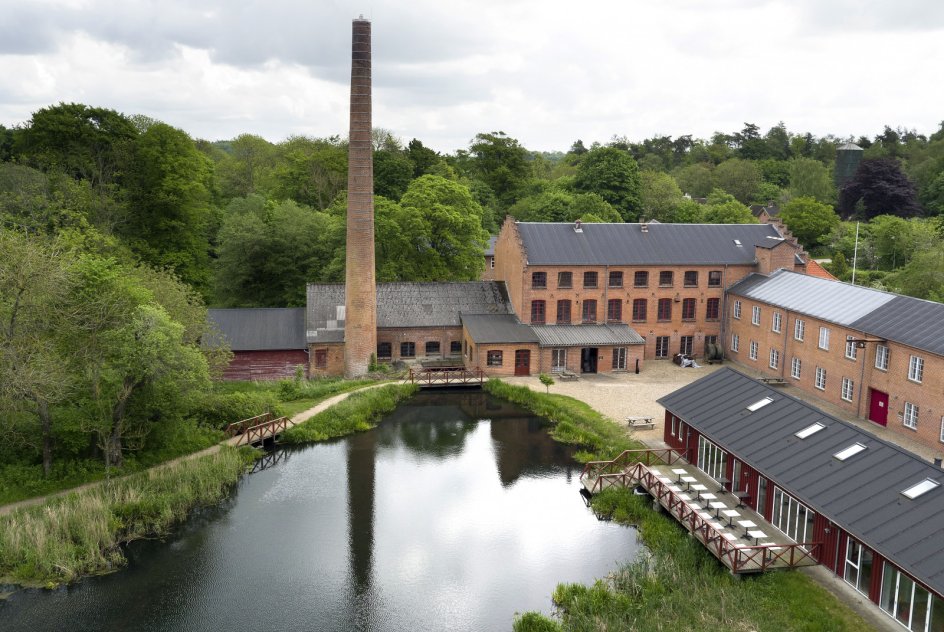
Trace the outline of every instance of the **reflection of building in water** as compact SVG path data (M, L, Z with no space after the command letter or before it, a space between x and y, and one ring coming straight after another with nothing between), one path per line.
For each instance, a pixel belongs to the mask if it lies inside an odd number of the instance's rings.
M372 574L372 560L374 521L374 491L376 447L376 432L365 432L350 437L347 442L347 474L349 542L351 570L353 575L355 588L359 596L366 594L370 587Z
M519 409L517 424L511 420L491 419L490 430L496 453L496 462L500 480L504 486L512 485L520 476L540 474L566 465L567 478L569 482L575 464L572 456L574 448L555 441L548 435L549 425L539 417L527 417L525 422Z

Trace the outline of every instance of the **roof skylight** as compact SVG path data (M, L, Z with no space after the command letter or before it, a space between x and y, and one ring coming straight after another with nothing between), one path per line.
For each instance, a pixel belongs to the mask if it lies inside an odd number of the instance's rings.
M939 486L940 483L931 479L926 479L902 491L902 495L910 499L914 499Z
M773 401L773 398L768 396L754 403L747 407L749 411L753 412L767 405Z
M817 422L812 425L805 428L795 433L796 438L804 439L824 429L825 425L821 423Z
M844 461L853 456L865 450L866 446L860 443L856 443L834 454L833 456L840 461Z
M741 241L738 239L733 239L734 243L737 247L741 247L742 245Z

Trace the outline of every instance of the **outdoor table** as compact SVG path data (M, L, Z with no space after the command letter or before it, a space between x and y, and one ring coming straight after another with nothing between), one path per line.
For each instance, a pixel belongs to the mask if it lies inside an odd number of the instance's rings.
M732 491L732 493L738 500L738 507L742 507L745 506L744 500L749 497L749 492L745 491Z
M697 482L697 478L690 476L682 476L681 478L681 482L687 483L687 487L690 491L692 484Z
M692 481L686 481L688 484L689 490L697 492L696 498L701 498L701 493L707 490L706 486L702 484L694 483L697 479L692 478Z
M682 480L682 476L686 475L688 470L680 468L676 468L678 469L672 469L672 472L678 476L677 481L677 482L681 482Z
M763 531L755 530L751 530L746 534L755 539L755 545L758 545L760 539L765 539L768 537Z
M738 540L737 536L733 534L729 533L722 533L721 536L727 540L731 542L734 542Z
M753 521L749 520L742 520L737 522L739 523L737 524L745 529L745 533L744 538L748 537L748 530L758 527Z
M690 501L691 499L692 498L688 495L679 493L681 494L677 494L677 497L682 500L686 502Z
M733 527L733 518L741 516L739 512L735 510L723 510L722 512L728 519L728 528Z
M713 501L709 503L709 507L715 510L715 517L720 519L720 511L727 508L726 504L722 502Z
M669 490L675 493L680 493L681 489L678 487L674 485L669 485L667 486Z
M706 507L710 506L710 502L714 501L716 498L715 494L708 492L700 493L699 499L704 502Z
M716 479L720 486L718 493L726 491L726 486L731 483L730 479L722 477L723 478Z

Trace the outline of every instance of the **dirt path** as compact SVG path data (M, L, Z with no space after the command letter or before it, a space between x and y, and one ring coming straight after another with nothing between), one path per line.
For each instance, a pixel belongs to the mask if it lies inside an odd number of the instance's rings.
M293 416L288 423L289 427L295 426L334 405L348 398L351 394L365 390L379 387L389 384L390 381L366 386L333 396L326 399L314 406ZM105 480L99 480L43 496L35 497L0 506L0 516L7 514L20 508L41 504L49 499L84 490L102 484ZM240 437L233 437L209 448L170 460L155 466L146 471L169 467L175 464L202 457L219 451L221 445L236 445Z

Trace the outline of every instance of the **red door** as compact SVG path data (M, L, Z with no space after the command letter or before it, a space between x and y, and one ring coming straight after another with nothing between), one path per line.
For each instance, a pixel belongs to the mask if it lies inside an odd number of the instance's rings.
M889 394L874 389L870 389L870 399L869 420L870 420L882 426L887 426Z
M525 349L526 350L515 350L515 376L526 376L530 375L530 351Z

